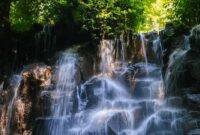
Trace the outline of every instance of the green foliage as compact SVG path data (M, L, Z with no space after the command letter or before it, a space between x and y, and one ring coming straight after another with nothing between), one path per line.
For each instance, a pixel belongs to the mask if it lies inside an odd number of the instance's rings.
M196 25L200 23L200 0L173 0L173 8L174 6L173 12L173 16L174 20L184 23L185 25L192 26Z
M56 0L58 1L50 0L46 1L40 0L34 0L36 1L28 0L14 0L11 2L10 11L10 20L11 26L14 30L19 31L25 31L30 29L33 24L35 24L35 23L44 25L45 24L53 24L58 20L59 12L60 12L59 8L67 3L67 1L65 0Z
M47 24L54 25L57 21L64 22L71 24L75 23L83 26L81 27L90 32L96 37L113 37L129 31L138 32L145 32L153 30L159 30L163 29L167 22L177 22L186 25L193 26L200 23L200 0L44 0L12 0L10 8L10 23L12 28L17 31L25 31L30 29L33 24L39 24L43 25Z
M145 8L144 14L145 16L145 20L143 25L144 26L140 28L141 33L142 32L146 32L150 31L155 30L159 31L165 27L166 23L170 21L171 12L172 8L172 0L150 0L144 4Z
M144 7L145 5L145 21L143 27L140 28L140 31L145 32L150 31L154 29L158 31L164 28L166 24L166 23L171 22L175 23L178 25L182 24L180 25L185 26L183 25L192 26L196 25L200 23L200 15L199 17L200 11L200 0L149 0L149 4L145 4Z
M112 37L115 35L122 34L120 33L125 32L129 30L137 30L144 18L143 17L144 6L143 5L143 1L139 0L87 0L79 0L79 9L82 17L83 27L85 29L93 32L97 37L96 33L97 33L101 34L98 36L103 37Z

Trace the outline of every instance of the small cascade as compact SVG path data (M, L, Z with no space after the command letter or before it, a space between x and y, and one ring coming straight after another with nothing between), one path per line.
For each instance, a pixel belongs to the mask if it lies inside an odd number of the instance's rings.
M146 47L145 42L145 38L143 34L140 34L141 43L144 57L145 64L147 65L148 63L148 61L146 49L145 45Z
M60 58L57 63L57 67L58 67L56 75L56 89L53 93L53 99L51 112L52 122L48 123L49 126L50 124L50 128L48 128L48 135L63 135L65 130L65 122L68 116L72 113L74 104L73 97L77 87L77 65L78 61L77 56L76 54L65 54L64 52Z
M167 90L174 90L172 89L176 88L177 81L175 80L178 80L179 76L183 69L182 69L183 67L184 57L189 50L190 50L189 37L190 36L184 36L184 41L182 47L178 48L172 52L172 53L169 58L169 61L167 70L165 76L165 83L166 83L165 85Z
M163 65L163 60L162 59L163 53L163 49L161 44L160 37L156 37L158 38L153 41L153 45L152 49L154 53L155 57L155 62L158 64Z
M99 55L101 59L100 68L100 69L103 74L107 73L111 73L111 71L112 71L114 67L113 68L114 58L114 41L112 40L103 40L102 42L101 40L100 49L100 53Z
M113 71L119 67L119 65L126 65L125 57L126 57L125 51L126 53L125 44L122 38L119 39L111 40L102 40L100 45L99 54L99 55L101 59L100 66L100 70L102 74L112 74Z
M190 50L191 49L189 41L190 36L186 35L184 35L184 39L183 48L185 50Z
M123 36L120 36L121 48L121 61L124 62L125 62L126 56L126 44L123 39Z
M21 75L13 75L10 82L11 88L12 88L13 96L8 106L8 114L6 130L6 135L10 135L11 133L11 131L9 130L11 130L13 125L12 124L13 120L13 116L15 104L16 99L18 95L18 92L22 78L21 79Z
M192 41L194 44L199 45L200 39L200 33L199 35L200 27L199 29L200 25L196 25L198 26L193 27L191 31L191 35Z
M148 64L147 52L146 49L145 38L144 34L140 34L141 45L142 49L142 53L144 57L144 60L146 67L147 72L148 70L147 68Z

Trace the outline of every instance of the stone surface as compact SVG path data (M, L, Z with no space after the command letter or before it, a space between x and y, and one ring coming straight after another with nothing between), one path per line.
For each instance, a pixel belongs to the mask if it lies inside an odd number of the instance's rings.
M200 25L195 26L192 30L190 40L191 45L191 49L196 51L200 51Z
M42 89L46 89L50 86L52 78L52 68L43 64L34 64L26 67L24 69L21 75L22 75L22 79L20 83L19 87L13 89L18 91L16 99L12 99L13 92L10 90L13 90L12 86L8 87L8 89L0 92L1 100L2 104L4 104L0 109L0 119L1 117L0 125L0 129L5 130L0 133L1 134L3 135L7 133L6 128L8 125L8 118L10 115L10 122L9 126L12 127L12 131L10 134L31 135L32 133L32 129L35 122L35 118L38 116L42 115L43 110L42 105L42 103L40 99L40 93L44 90ZM11 102L12 100L14 105L9 108L8 106ZM9 110L12 109L12 112ZM13 114L8 114L11 113Z
M191 130L188 135L200 135L200 129L193 129L195 130Z
M186 97L186 99L185 99L187 103L187 105L190 107L188 108L195 109L200 108L200 94L187 94Z

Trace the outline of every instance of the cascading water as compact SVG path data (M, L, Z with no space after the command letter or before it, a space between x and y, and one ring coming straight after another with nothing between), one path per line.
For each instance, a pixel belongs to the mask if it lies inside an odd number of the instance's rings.
M120 37L121 47L121 61L124 62L125 62L126 54L126 49L125 51L126 45L126 44L123 39L123 36Z
M155 63L160 64L158 65L163 65L163 59L162 61L163 51L161 43L160 38L158 35L157 40L156 38L153 42L153 47L152 48L154 53L155 59Z
M183 45L172 52L171 56L170 54L169 62L165 77L166 88L167 90L171 90L175 87L176 87L175 85L177 84L176 80L178 80L179 74L180 74L182 70L183 60L184 62L184 57L189 50L190 50L189 37L190 36L184 36L184 40Z
M146 69L148 75L148 62L147 53L146 49L145 38L144 34L140 34L141 46L142 52L143 58L144 56L144 60L146 67L145 65Z
M191 49L189 41L190 36L186 35L188 36L184 35L184 38L183 49L188 50L190 50Z
M78 96L73 96L72 94L75 90L76 83L73 81L76 73L76 59L68 55L64 57L64 60L61 59L58 72L58 80L56 89L57 89L56 93L60 96L65 96L60 98L53 110L52 117L54 118L59 118L59 120L49 127L48 135L120 135L175 135L178 131L176 120L181 117L180 113L181 111L177 109L167 107L164 98L164 91L161 70L161 66L155 64L139 63L126 67L126 70L121 74L128 74L133 71L134 75L129 82L127 79L125 84L119 81L119 78L124 76L117 76L116 79L106 73L116 70L111 65L114 61L112 53L113 49L112 42L103 41L100 51L101 60L100 68L103 74L95 76L81 85L81 89L76 92ZM70 114L70 98L78 98L78 111ZM126 84L132 85L132 88L128 88ZM145 62L147 62L147 57L145 57ZM148 76L147 73L146 67L148 70Z
M163 82L161 69L162 67L161 63L153 64L155 63L149 64L145 54L145 61L140 63L117 65L114 56L115 49L113 41L109 40L102 40L100 48L100 55L101 59L100 68L101 73L92 77L83 84L77 84L78 60L77 55L70 54L64 55L58 61L58 71L56 77L57 78L56 85L56 90L51 94L53 99L51 107L51 112L50 116L42 119L46 119L46 126L35 133L35 135L182 135L183 131L180 122L184 114L184 110L173 107L168 104L168 100L165 100L164 82ZM158 39L155 39L154 45L162 47L158 43ZM142 45L143 51L146 52L146 48L143 42ZM162 53L162 51L156 51L153 53ZM121 58L122 63L126 63Z
M103 53L100 53L101 61L100 65L100 69L103 74L106 73L110 73L113 69L113 65L114 59L113 55L114 47L114 41L112 40L104 40L101 42L100 51L101 52Z
M140 34L135 38L130 33L130 43L125 43L122 37L111 40L102 40L99 50L99 54L101 61L97 64L95 60L97 60L96 55L90 54L85 54L85 49L90 43L80 47L75 46L76 50L72 52L80 52L81 57L77 54L67 53L63 53L55 65L41 67L36 64L34 67L30 66L30 69L24 70L22 75L14 75L11 81L11 88L4 89L6 85L0 83L0 94L1 98L0 103L0 135L92 135L181 135L188 134L193 135L199 133L199 119L198 115L199 103L198 85L199 77L195 74L199 66L197 57L199 52L198 41L200 40L199 31L193 30L191 36L176 35L176 30L172 31L169 24L166 30L163 31L160 39L155 32L148 34ZM42 32L35 35L36 43L36 48L42 56L49 54L53 51L53 46L56 40L49 28L45 27ZM161 40L165 43L164 58L164 62L168 61L167 56L174 48L178 46L171 54L169 59L169 63L163 63L162 59L163 53ZM88 73L92 68L99 73L91 77L92 73L87 76ZM162 75L162 68L166 69L164 81ZM182 109L184 100L186 106L188 110ZM92 64L99 65L99 70ZM95 56L88 61L86 60L91 56ZM36 57L41 57L36 52ZM139 63L131 63L134 60ZM189 39L190 37L191 49L190 48ZM96 49L92 48L91 53ZM89 76L91 78L85 81ZM180 83L187 82L183 85ZM183 79L179 79L184 75ZM184 43L182 41L184 36ZM139 54L137 58L136 54ZM83 70L87 69L87 72Z
M144 59L146 66L148 64L148 60L146 51L145 38L143 34L140 34L141 43L142 47L143 55L144 55Z
M122 39L121 37L120 39L110 40L102 40L100 46L99 50L99 55L101 59L100 66L100 70L102 74L112 75L112 72L116 71L119 66L126 66L125 58L126 56L125 51L126 53L125 46L126 45Z
M77 65L78 61L77 56L76 54L62 54L61 58L58 60L57 64L58 70L57 68L56 81L56 89L53 94L53 98L54 98L52 103L51 116L52 121L47 123L48 126L50 126L50 128L48 127L47 135L64 135L65 129L65 122L71 114L72 113L74 104L72 100L73 97L77 87Z
M7 124L5 133L2 134L10 135L11 134L12 124L13 120L12 122L13 116L14 104L18 94L18 92L22 78L21 79L21 75L13 75L11 79L10 84L12 88L13 94L13 96L8 106L8 113Z

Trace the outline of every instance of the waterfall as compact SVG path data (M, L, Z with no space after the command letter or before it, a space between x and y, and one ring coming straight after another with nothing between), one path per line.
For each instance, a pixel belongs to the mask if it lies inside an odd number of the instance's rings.
M54 122L50 123L50 127L48 133L48 135L63 135L65 130L65 122L68 116L72 113L73 109L73 100L72 100L74 92L76 91L77 85L77 65L78 61L77 56L76 54L70 54L64 53L57 62L57 66L56 81L56 89L53 94L54 98L52 105L51 116L52 114L53 121Z
M156 58L155 57L155 62L158 64L163 65L163 58L162 60L163 53L163 49L161 43L160 38L158 35L157 40L156 38L153 42L153 49L152 47L155 56Z
M12 89L11 89L13 93L13 96L8 106L8 116L7 121L6 134L9 135L11 134L12 125L13 113L15 112L13 112L15 105L15 101L17 97L18 93L18 92L22 78L21 79L21 74L19 75L13 75L11 79L10 84Z
M190 49L189 38L189 36L184 36L184 41L182 46L174 50L171 54L169 58L169 61L167 69L165 76L166 89L169 90L174 90L172 89L176 88L177 81L175 80L178 80L179 76L182 71L183 66L184 58L186 54Z
M148 63L148 61L146 49L145 45L146 47L145 42L145 38L143 34L140 34L141 43L144 57L145 64L147 65Z
M140 34L141 45L142 49L142 53L144 56L144 60L146 67L146 71L149 71L148 70L148 66L147 68L148 64L147 52L146 49L145 38L144 34ZM147 73L148 73L149 72L147 72Z
M106 74L104 74L114 70L115 72L116 68L111 66L114 61L114 57L112 52L114 51L113 44L111 41L103 41L103 42L100 48L101 63L100 66L101 72L105 75L96 75L81 85L81 88L77 95L79 102L79 109L72 116L68 114L64 125L57 125L56 127L60 126L66 130L58 130L62 132L53 133L61 135L64 134L63 131L69 135L138 135L147 135L175 134L179 132L177 128L176 120L182 117L182 112L178 109L168 107L165 101L164 96L165 98L161 70L161 66L156 64L147 64L137 63L126 67L127 69L121 74L128 74L128 72L134 72L134 76L130 79L134 82L134 88L132 89L127 87L127 85L117 79L123 76L114 77ZM65 101L65 106L61 106L63 110L67 105L68 101ZM66 85L73 83L70 81L65 81ZM75 62L73 62L64 69L69 69L70 65ZM146 50L143 43L143 48L146 53ZM69 78L74 78L73 74L69 74L72 76ZM62 73L60 77L63 78L64 74ZM146 76L147 69L149 74ZM145 57L146 61L147 63L147 57ZM73 70L76 68L72 66ZM120 66L116 69L119 70ZM65 125L68 123L70 125ZM124 68L123 66L120 68ZM55 110L59 110L58 108Z
M102 40L100 46L100 54L99 54L101 59L100 68L100 69L103 74L108 73L109 73L113 70L114 56L113 51L114 53L114 41L112 40Z
M189 39L191 37L189 36L184 35L184 38L183 49L188 50L192 49L190 47Z
M185 55L190 48L189 41L189 37L185 36L183 46L176 49L172 54L171 53L166 75L164 81L162 75L162 58L163 52L161 43L159 37L153 40L152 45L147 44L147 40L142 33L140 35L141 45L140 47L144 58L139 63L126 63L126 46L122 39L108 40L102 40L99 49L99 56L100 60L99 65L100 72L94 75L89 79L85 81L80 81L82 77L81 61L78 54L70 53L62 53L56 63L51 87L45 87L40 94L45 96L44 102L51 104L47 108L48 113L44 112L41 117L37 117L35 126L33 130L33 135L182 135L184 132L182 125L182 120L186 111L179 107L174 107L169 103L178 97L166 97L166 94L171 87L175 83L173 74L181 70L181 65ZM15 76L11 84L13 84L14 95L8 107L8 118L7 133L11 134L12 119L13 111L21 79L20 77ZM148 53L150 48L155 57L151 57L147 58L147 51Z
M120 39L110 40L102 40L100 46L99 51L99 55L101 59L100 66L100 70L102 74L111 74L117 67L117 65L126 65L125 57L126 57L125 51L126 53L125 44L121 36L121 38Z
M161 63L147 63L146 49L143 39L141 46L144 52L145 63L142 62L138 63L117 65L116 62L124 63L123 57L127 55L125 53L122 58L116 61L114 54L119 51L117 51L114 40L103 40L99 49L100 63L99 67L101 71L99 74L95 75L88 80L81 84L77 84L77 74L78 70L77 66L79 57L73 54L65 54L57 61L57 69L55 91L51 91L53 94L51 116L44 118L46 122L46 126L41 126L42 122L40 125L39 132L36 132L37 135L112 135L168 135L183 134L183 132L180 121L184 115L184 110L172 107L168 103L168 99L165 99L165 92L161 69ZM158 51L161 46L159 39L154 40L155 53L162 53L162 51ZM162 57L156 57L154 61L161 60ZM114 72L111 75L110 72Z
M124 62L125 62L126 56L126 49L125 51L126 47L125 49L126 45L126 44L123 39L123 36L120 36L121 48L121 61Z

